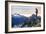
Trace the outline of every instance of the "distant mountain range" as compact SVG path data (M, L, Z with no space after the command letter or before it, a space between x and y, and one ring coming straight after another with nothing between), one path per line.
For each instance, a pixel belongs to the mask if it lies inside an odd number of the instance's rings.
M38 19L40 20L42 18L39 16L35 17L37 16L34 14L31 15L33 16L28 17L18 14L14 14L16 15L12 15L12 27L14 27L14 25L17 25L25 23L25 22L28 23Z

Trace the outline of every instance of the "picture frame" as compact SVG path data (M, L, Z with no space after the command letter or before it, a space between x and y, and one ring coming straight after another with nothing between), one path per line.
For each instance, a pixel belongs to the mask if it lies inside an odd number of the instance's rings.
M44 2L26 2L26 1L5 1L5 33L18 33L18 32L37 32L37 31L45 31L45 3ZM32 18L31 20L32 20L32 21L30 21L29 19L27 19L27 21L26 22L28 22L28 20L31 22L31 24L30 23L26 23L26 25L23 26L21 26L21 24L20 25L18 24L20 22L22 23L23 21L25 21L25 20L23 20L23 19L26 19L25 17L22 19L21 20L20 19L18 20L16 19L16 17L13 19L13 17L15 13L15 16L17 15L20 15L21 17L26 16L27 18L29 18L30 15L32 16L30 18ZM33 20L34 16L36 16L35 18L39 18L40 20L39 21L41 23L35 24ZM34 15L33 13L35 13L34 11L36 11L36 14ZM14 22L14 19L16 19ZM16 25L16 23L19 25ZM16 26L14 27L14 25ZM29 12L29 11L31 11ZM39 13L37 14L37 13ZM29 14L31 14L29 15ZM33 16L32 15L33 14ZM39 17L39 16L41 16ZM24 23L25 24L25 22ZM13 23L15 23L13 24ZM37 26L37 25L39 25ZM26 11L26 12L25 12ZM33 18L32 18L33 17ZM16 21L17 20L17 21ZM19 20L20 20L20 21ZM16 21L16 22L15 22ZM22 21L22 22L21 21ZM32 23L33 23L33 24ZM32 24L32 25L31 24ZM26 26L27 25L27 26ZM40 25L40 26L39 26Z

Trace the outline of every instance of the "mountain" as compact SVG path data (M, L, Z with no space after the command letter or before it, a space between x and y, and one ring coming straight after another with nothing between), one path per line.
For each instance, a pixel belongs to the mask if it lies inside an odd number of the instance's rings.
M39 16L34 15L36 14L31 14L33 15L28 18L29 21L27 21L20 27L30 27L34 26L39 27L41 26L41 17ZM28 22L28 23L27 24L27 22Z
M35 17L37 16L34 14L31 15L33 16L28 17L18 14L14 14L16 15L12 15L12 26L13 28L15 24L17 27L23 27L27 26L25 27L30 26L32 26L36 24L37 23L41 22L41 17L39 16ZM20 26L20 25L21 25L22 26Z
M29 19L27 17L17 14L16 15L12 15L12 25L15 26L13 25L18 25L24 23L26 19Z

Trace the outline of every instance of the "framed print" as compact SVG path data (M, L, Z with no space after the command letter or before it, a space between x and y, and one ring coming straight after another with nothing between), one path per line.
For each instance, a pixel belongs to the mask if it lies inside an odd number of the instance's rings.
M18 1L5 1L5 31L6 33L10 33L23 32L32 32L41 31L45 31L45 3L41 2L30 2Z

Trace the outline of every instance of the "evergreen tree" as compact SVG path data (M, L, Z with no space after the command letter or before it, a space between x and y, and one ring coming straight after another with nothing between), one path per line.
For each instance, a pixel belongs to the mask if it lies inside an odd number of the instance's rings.
M36 7L36 17L37 19L38 10Z

